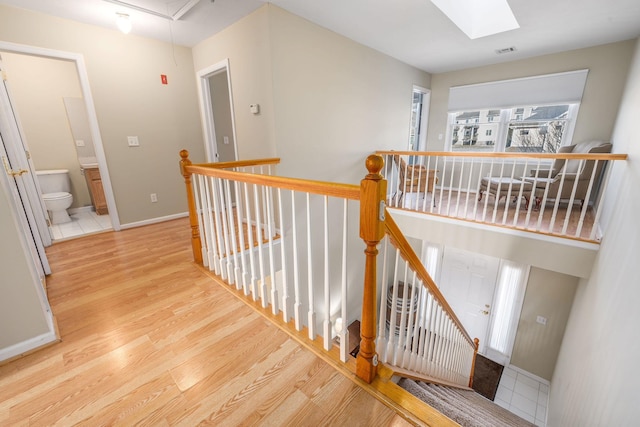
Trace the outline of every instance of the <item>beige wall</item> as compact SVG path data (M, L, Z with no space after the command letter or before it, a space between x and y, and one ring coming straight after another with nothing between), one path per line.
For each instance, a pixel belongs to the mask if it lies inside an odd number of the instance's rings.
M9 197L3 184L0 188L0 240L0 269L1 273L0 288L0 351L28 340L49 332L45 316L34 285L35 279L31 272L28 262L28 254L24 249L19 234L19 230L11 210Z
M430 88L430 75L273 6L269 6L274 96L276 145L278 154L282 159L280 170L288 175L330 181L357 183L367 174L363 163L367 155L378 149L405 149L408 145L413 84Z
M385 148L405 149L408 141L412 88L414 84L429 88L430 75L309 22L272 5L267 5L216 35L193 48L195 69L200 70L229 57L234 101L239 158L251 158L278 155L282 160L278 174L324 180L357 183L365 175L364 160L373 150ZM253 103L261 104L261 113L255 116L250 113L248 105Z
M177 169L180 148L189 149L195 162L204 160L204 150L194 75L193 61L190 49L130 35L124 35L116 31L4 6L0 6L0 40L75 53L83 55L93 96L105 153L121 224L126 224L186 212L184 185ZM126 136L139 136L140 148L128 148ZM158 193L158 203L150 203L149 193ZM160 74L167 74L169 85L161 85Z
M510 364L550 381L552 377L578 282L578 278L533 267L530 272ZM547 321L546 326L536 322L538 316L546 317Z
M3 66L7 72L13 103L16 108L36 170L49 169L68 169L71 180L71 191L74 199L72 208L92 205L85 180L78 163L74 140L63 100L66 96L77 98L82 95L75 64L71 62L18 54L2 53Z
M274 110L273 112L270 46L268 28L268 7L264 6L216 35L200 43L193 48L193 61L196 72L207 68L225 59L229 59L229 72L234 108L234 115L237 139L238 155L240 159L246 159L272 157L276 155L275 141L273 131ZM260 103L261 111L259 115L250 114L249 104Z
M446 73L432 75L432 93L427 146L429 150L442 150L445 144L449 88L453 86L472 84L583 69L589 69L588 76L579 112L574 135L575 142L591 139L610 140L623 91L633 50L634 40L622 42L537 57L516 61ZM443 135L442 140L438 139L439 134Z
M637 259L640 252L640 226L638 221L640 177L640 138L638 134L638 113L640 109L640 44L637 44L613 135L614 152L628 153L629 160L613 169L610 184L616 190L606 207L602 218L604 238L590 278L580 281L551 385L548 426L625 426L636 425L640 416L640 408L636 399L640 373L638 369L640 312L638 305L640 298L640 264Z

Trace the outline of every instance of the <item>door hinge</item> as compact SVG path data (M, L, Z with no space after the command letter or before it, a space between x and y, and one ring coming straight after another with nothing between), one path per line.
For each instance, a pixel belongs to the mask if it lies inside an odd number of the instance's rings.
M25 150L26 158L30 160L31 158L30 152L27 150Z
M7 81L8 79L6 71L2 70L1 73L2 71L2 77L3 81Z

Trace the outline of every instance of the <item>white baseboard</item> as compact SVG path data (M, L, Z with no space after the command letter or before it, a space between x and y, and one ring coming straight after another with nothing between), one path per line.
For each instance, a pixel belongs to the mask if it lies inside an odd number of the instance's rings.
M175 219L187 217L190 214L187 212L180 213L161 217L159 217L141 221L133 222L134 223L121 224L121 229L128 229L158 223L167 221Z
M53 330L35 337L0 350L0 362L25 354L58 340L58 338Z

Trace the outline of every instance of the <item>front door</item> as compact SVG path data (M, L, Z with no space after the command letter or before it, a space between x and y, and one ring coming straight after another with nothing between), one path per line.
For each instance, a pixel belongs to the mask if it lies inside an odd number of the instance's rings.
M441 277L439 287L445 297L471 337L480 339L479 352L484 354L488 335L491 309L499 267L499 260L495 258L461 250L447 247L444 252Z

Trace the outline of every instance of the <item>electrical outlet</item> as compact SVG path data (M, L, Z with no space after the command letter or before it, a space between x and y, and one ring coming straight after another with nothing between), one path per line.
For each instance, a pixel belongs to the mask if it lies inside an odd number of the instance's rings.
M140 144L137 136L128 136L127 138L129 148L130 147L138 147Z
M152 203L156 203L157 201L157 194L155 193L151 193L150 195L151 201Z
M536 322L542 325L546 325L548 319L542 316L537 316Z
M83 147L85 146L85 142L82 140L76 140L75 142L77 147Z

